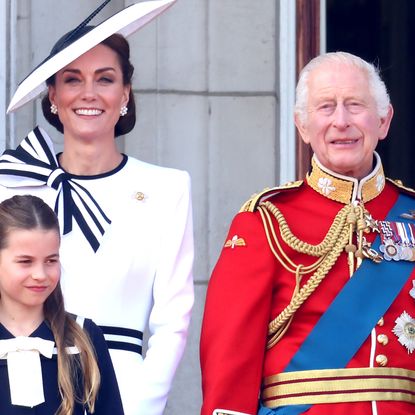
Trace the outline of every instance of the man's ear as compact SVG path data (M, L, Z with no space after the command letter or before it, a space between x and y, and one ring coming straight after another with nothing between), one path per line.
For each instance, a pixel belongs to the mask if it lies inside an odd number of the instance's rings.
M295 124L300 135L302 139L305 144L309 144L310 142L307 132L307 129L304 122L301 120L299 114L295 113L294 118Z
M389 105L388 111L385 117L381 117L380 119L379 134L379 140L381 140L385 139L388 133L393 116L394 112L392 105Z

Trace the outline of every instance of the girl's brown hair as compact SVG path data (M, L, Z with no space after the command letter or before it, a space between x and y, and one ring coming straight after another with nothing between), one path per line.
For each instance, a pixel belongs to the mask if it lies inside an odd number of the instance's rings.
M58 378L58 384L62 402L55 415L68 415L73 413L75 402L79 402L87 406L89 411L93 413L100 382L100 375L93 346L87 334L65 310L63 296L59 282L55 289L44 303L44 318L51 328L57 348ZM9 233L16 229L31 230L39 229L56 231L60 235L58 219L52 209L40 198L29 195L15 196L0 203L0 251L7 247ZM77 396L75 385L79 376L82 372L83 386L82 396ZM66 347L75 346L79 349L79 355L66 353Z

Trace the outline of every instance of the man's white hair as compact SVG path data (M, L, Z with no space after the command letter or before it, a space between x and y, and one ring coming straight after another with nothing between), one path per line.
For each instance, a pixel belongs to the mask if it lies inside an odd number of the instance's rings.
M355 55L345 52L332 52L320 55L314 58L304 67L300 73L299 80L296 89L295 113L299 118L300 122L303 123L307 120L307 110L309 90L308 82L310 73L319 67L327 63L340 64L344 64L354 66L362 70L366 73L368 78L369 90L376 103L377 110L379 117L384 117L387 115L390 103L390 99L385 85L380 76L378 68Z

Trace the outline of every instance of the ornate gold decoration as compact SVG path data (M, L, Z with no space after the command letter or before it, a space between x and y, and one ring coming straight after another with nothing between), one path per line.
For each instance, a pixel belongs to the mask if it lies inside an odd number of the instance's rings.
M413 195L415 194L415 189L405 186L402 181L398 179L397 180L389 179L391 178L386 178L386 180L394 185L406 193Z
M415 403L415 371L400 368L384 367L377 367L373 368L351 368L314 370L287 372L274 375L265 378L261 397L264 405L269 408L275 408L287 405L329 403L354 402L384 400L387 394L388 399Z
M330 199L346 204L348 204L355 199L356 194L360 191L362 195L358 195L361 200L365 203L373 199L381 193L385 186L385 178L380 160L378 161L377 166L371 175L359 182L357 179L345 176L342 176L328 170L321 165L314 156L312 159L312 171L307 176L307 183L317 192Z
M303 182L302 179L298 181L288 182L286 184L272 188L265 188L262 192L254 194L250 197L250 199L243 204L239 212L251 212L255 211L258 205L262 200L279 193L283 191L288 191L300 187Z
M227 240L224 245L224 248L234 248L237 246L246 246L246 243L244 239L239 237L236 235L234 235L231 239Z
M339 211L323 241L315 246L297 238L291 231L281 211L273 204L267 201L259 204L258 209L261 216L269 246L275 257L286 270L295 275L296 285L289 304L278 316L269 323L268 332L269 338L267 348L273 347L285 333L292 321L294 314L315 290L336 262L343 250L348 251L350 277L355 270L354 258L357 257L357 267L361 262L363 257L370 257L368 252L370 246L363 237L363 233L369 230L370 221L365 219L368 215L364 208L363 204L348 204ZM283 250L275 231L271 215L277 220L281 238L289 247L298 252L319 258L309 266L294 263ZM300 288L302 276L313 273L305 284ZM357 231L357 247L353 243L353 233Z

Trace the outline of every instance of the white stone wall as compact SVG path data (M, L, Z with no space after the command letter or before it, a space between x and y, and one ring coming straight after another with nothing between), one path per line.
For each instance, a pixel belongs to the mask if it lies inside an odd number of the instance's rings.
M130 38L133 61L136 69L134 83L138 109L138 122L133 132L120 140L120 146L127 154L158 164L188 170L192 178L196 251L196 258L194 271L196 298L188 347L177 375L165 413L169 415L192 415L198 413L201 401L200 374L198 355L200 325L202 317L205 293L209 275L217 259L231 219L246 199L253 193L278 182L279 163L278 116L278 0L179 0L167 13ZM82 20L101 0L11 0L10 19L16 19L16 61L10 62L11 84L20 80L47 55L55 40ZM59 134L44 121L38 104L27 105L8 118L8 145L12 146L37 122L46 127L57 143L62 142ZM106 17L133 1L112 0L100 17Z

